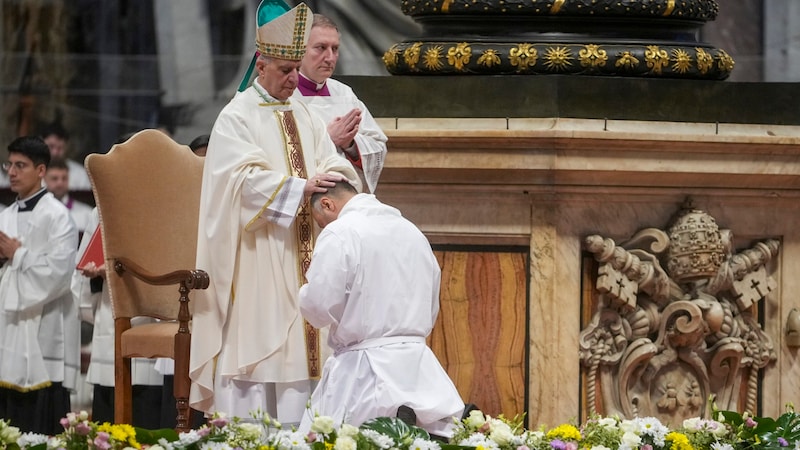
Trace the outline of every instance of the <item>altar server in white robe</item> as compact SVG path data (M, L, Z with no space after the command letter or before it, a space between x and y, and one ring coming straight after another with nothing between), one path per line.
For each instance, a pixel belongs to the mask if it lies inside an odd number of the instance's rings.
M192 301L193 325L190 370L192 382L190 405L209 414L218 411L245 418L258 407L285 424L298 423L312 390L311 380L321 373L319 332L302 320L297 303L297 293L313 249L314 229L307 200L313 192L323 192L337 180L350 179L357 183L357 175L351 164L337 153L323 123L302 104L289 99L296 86L299 67L311 23L311 10L303 3L290 10L282 1L263 1L259 7L257 39L258 54L251 66L257 69L257 78L250 84L250 73L246 74L239 92L221 112L213 126L206 155L201 192L196 266L208 272L211 282L209 289L196 292Z
M330 18L315 13L305 55L302 61L298 86L292 97L302 100L326 122L328 131L338 151L354 165L358 172L366 191L375 193L387 151L387 138L365 105L355 94L349 86L332 78L339 56L340 34L336 25Z
M416 414L416 424L437 435L448 437L452 435L453 417L461 418L464 405L454 385L426 343L439 311L440 268L425 236L395 208L381 203L372 194L359 194L346 183L338 183L336 187L312 196L312 212L315 220L323 230L319 235L305 284L299 291L301 314L316 327L330 326L329 343L336 353L325 362L322 380L313 393L309 411L304 415L300 430L307 431L314 414L333 417L335 423L349 423L356 426L371 418L396 415L399 407L406 406Z
M79 367L80 325L77 307L70 292L70 278L73 272L78 238L77 230L65 206L44 189L42 181L50 160L50 150L40 137L29 136L16 139L8 147L9 157L2 167L8 172L11 190L17 194L17 200L0 214L0 256L5 261L0 269L0 416L25 431L52 434L63 431L58 421L70 410L69 390L75 388Z
M98 266L93 262L74 271L71 282L72 294L80 308L81 320L93 324L90 359L86 381L93 385L92 406L92 420L101 422L114 422L114 386L115 382L114 361L114 323L112 306L107 283L105 283L105 265ZM164 428L174 421L174 417L161 418L161 408L163 376L154 368L156 359L134 358L132 362L133 397L133 421L132 425L150 429ZM80 261L94 233L100 232L97 208L93 208L88 219L86 230L81 239L75 263ZM134 325L139 321L153 321L148 318L133 318Z

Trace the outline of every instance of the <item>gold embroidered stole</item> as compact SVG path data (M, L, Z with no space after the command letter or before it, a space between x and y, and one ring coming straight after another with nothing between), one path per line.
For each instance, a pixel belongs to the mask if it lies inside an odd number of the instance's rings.
M308 178L299 134L292 110L281 111L275 111L283 132L290 174L295 177L306 179ZM309 201L305 198L300 206L295 222L295 227L297 235L298 271L300 285L304 284L306 273L310 264L314 245L313 227ZM320 376L320 340L319 331L310 324L304 320L304 329L309 377L317 380Z

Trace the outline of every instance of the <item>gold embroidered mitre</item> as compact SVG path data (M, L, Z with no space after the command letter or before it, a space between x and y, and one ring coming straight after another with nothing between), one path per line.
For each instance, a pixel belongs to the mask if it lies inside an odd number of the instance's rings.
M309 7L303 3L275 18L264 23L261 19L266 14L262 14L262 10L266 10L265 3L275 3L264 0L259 7L258 16L258 25L256 39L257 50L264 55L282 59L298 61L304 57L306 45L312 26L313 14Z
M262 0L257 10L256 53L253 57L249 66L239 86L238 91L244 91L249 85L258 54L286 60L298 61L303 58L313 22L313 13L309 7L302 2L292 9L282 0Z

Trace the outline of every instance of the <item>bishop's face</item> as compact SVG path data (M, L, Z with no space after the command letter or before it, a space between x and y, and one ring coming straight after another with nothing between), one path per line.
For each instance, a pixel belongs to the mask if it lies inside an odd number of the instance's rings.
M291 96L297 86L298 80L298 71L300 67L300 61L293 61L274 58L259 58L256 63L256 67L258 71L258 82L271 96L280 101L285 101Z

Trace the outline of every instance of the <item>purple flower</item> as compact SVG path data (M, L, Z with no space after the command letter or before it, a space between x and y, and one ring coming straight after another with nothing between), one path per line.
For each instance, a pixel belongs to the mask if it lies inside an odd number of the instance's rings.
M76 424L75 429L78 434L83 436L88 435L91 430L91 428L88 423L84 421L85 422L80 422Z
M205 437L206 436L211 432L211 428L207 427L203 427L197 430L197 434L201 437Z
M528 446L524 445L519 445L516 450L530 450L530 448Z
M556 439L552 441L551 440L550 446L555 450L566 450L566 443L560 440Z
M65 417L63 418L61 418L59 422L65 430L69 428L69 420Z
M99 450L108 450L111 446L109 441L110 435L106 432L98 432L96 438L94 439L94 443L95 447Z
M316 442L317 438L317 434L315 432L311 431L310 430L306 437L306 441L307 443L311 443Z
M578 450L578 446L577 443L571 441L566 443L566 450Z
M781 447L786 447L788 446L788 442L785 438L781 437L778 438L778 443L779 443Z
M213 418L209 421L211 425L216 427L221 428L225 426L229 423L229 420L225 417L215 417L217 418Z
M756 427L757 423L757 422L752 419L753 418L748 417L745 422L745 425L748 427L752 428Z
M653 450L653 446L650 444L643 444L640 450Z

